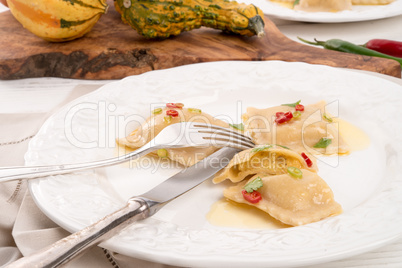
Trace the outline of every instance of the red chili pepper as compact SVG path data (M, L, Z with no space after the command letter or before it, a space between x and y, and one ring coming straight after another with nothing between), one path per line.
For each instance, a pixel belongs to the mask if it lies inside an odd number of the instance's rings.
M276 123L281 124L286 122L290 120L284 116L279 116L281 117L277 117L275 120Z
M296 105L295 108L296 111L304 111L304 105L298 104L300 105Z
M303 152L302 151L301 155L305 161L308 167L311 167L313 164L312 160Z
M184 107L184 104L182 103L168 103L167 102L166 107L171 108L178 108L180 109Z
M292 112L288 112L284 113L282 112L278 112L277 111L276 116L275 122L279 124L285 123L286 122L292 119L293 117L293 116Z
M283 115L289 120L293 118L293 113L289 111L290 112L287 112Z
M277 112L276 115L277 118L280 117L284 116L286 114L283 112Z
M245 200L246 200L251 203L255 204L259 202L262 198L261 194L257 191L254 190L253 192L249 193L245 190L242 190L242 194Z
M373 40L369 40L366 44L364 44L365 47L382 53L396 57L402 57L402 42L398 41L383 39L371 39Z
M167 110L166 113L166 115L174 117L177 117L179 115L178 111L174 110Z

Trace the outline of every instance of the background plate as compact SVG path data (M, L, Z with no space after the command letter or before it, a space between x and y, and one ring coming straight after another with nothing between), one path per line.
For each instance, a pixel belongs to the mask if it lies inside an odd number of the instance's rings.
M267 62L246 62L237 61L195 64L159 71L154 71L108 84L96 91L72 102L50 118L32 140L25 158L27 165L52 164L94 160L108 158L118 153L114 138L124 136L144 120L154 107L169 102L183 102L188 107L198 107L211 114L233 123L239 123L241 114L248 106L265 107L302 100L305 105L323 99L337 107L340 116L364 130L371 138L370 146L362 151L357 151L346 157L321 158L319 162L319 173L333 189L336 199L344 208L344 214L315 223L286 229L250 229L218 227L210 224L206 219L210 206L221 198L223 186L207 182L172 202L151 218L135 224L113 238L103 243L103 247L130 256L167 264L192 267L288 267L320 263L343 258L373 249L392 241L402 235L402 178L400 173L402 144L402 126L395 116L399 114L402 100L401 87L391 82L369 75L324 66L271 61ZM165 165L152 158L143 158L135 165L127 164L73 174L30 180L29 187L35 201L42 211L59 225L72 232L83 228L122 206L130 196L142 193L180 170L179 166Z
M253 3L261 9L266 14L273 17L287 20L311 22L330 23L352 22L372 20L386 18L396 16L402 14L402 0L396 0L389 5L367 6L363 6L353 5L352 10L348 10L339 12L310 12L298 11L287 8L268 0L243 0L242 2L249 4Z

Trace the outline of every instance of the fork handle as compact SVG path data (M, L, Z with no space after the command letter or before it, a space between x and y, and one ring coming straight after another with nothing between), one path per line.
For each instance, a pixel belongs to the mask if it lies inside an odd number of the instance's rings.
M44 166L26 166L8 167L0 168L0 183L3 182L22 179L26 179L39 177L62 174L89 169L114 165L129 161L130 160L135 159L147 154L155 149L155 147L151 147L150 144L147 144L142 147L128 154L113 158L91 162L71 164L64 164Z
M151 216L159 210L162 204L141 198L131 198L123 208L112 213L95 223L69 236L62 239L32 255L22 258L3 268L48 267L56 267L65 263L81 253L86 249L100 243L116 234L134 222Z

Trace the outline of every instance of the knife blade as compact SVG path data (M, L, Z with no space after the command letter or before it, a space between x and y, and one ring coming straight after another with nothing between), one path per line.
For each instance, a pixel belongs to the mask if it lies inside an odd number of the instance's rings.
M167 203L192 189L206 180L225 167L237 152L241 151L238 149L226 147L220 149L206 158L176 174L144 194L130 198L124 207L106 216L97 222L45 248L38 252L26 257L24 257L6 266L7 268L38 267L57 267L67 262L90 247L98 244L106 240L122 230L136 221L142 220L153 215L163 207Z
M236 153L241 151L237 149L226 147L219 150L195 164L174 175L167 180L158 185L149 191L137 197L139 197L163 203L171 200L177 197L198 185L213 175L226 166Z

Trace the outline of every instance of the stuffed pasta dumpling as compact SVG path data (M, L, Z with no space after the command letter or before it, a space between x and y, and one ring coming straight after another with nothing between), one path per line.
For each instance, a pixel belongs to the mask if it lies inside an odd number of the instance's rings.
M332 191L325 181L317 175L317 173L302 169L302 178L295 178L287 173L279 175L265 176L262 174L258 174L246 181L241 182L234 186L226 188L223 193L225 197L235 202L248 204L257 208L267 213L274 218L286 224L294 226L302 225L318 221L328 217L337 215L343 212L341 205L334 200L334 196ZM256 202L247 200L245 196L245 185L259 178L261 182L260 187L256 190L260 199Z
M306 151L313 154L322 154L326 155L339 154L349 154L349 148L341 136L330 115L325 111L326 101L321 101L315 104L303 106L302 111L296 107L290 107L285 105L273 107L265 109L259 109L251 107L247 108L247 112L242 117L245 124L245 130L251 137L256 144L278 144L285 145L299 152Z
M286 173L288 167L292 166L298 168L309 169L313 171L317 171L317 166L312 160L308 161L301 155L290 149L279 145L263 145L255 148L242 151L234 156L234 157L224 169L214 177L213 182L216 183L222 182L223 180L228 179L233 182L239 182L251 175L258 174L268 174L273 175Z
M296 10L301 10L311 12L338 12L344 10L351 10L352 8L352 1L350 0L300 0L298 4L293 8Z
M126 137L118 139L117 142L119 145L126 146L133 149L138 149L147 143L162 131L161 130L169 125L181 122L197 122L210 124L225 127L229 127L229 124L221 120L215 118L208 114L203 112L199 109L193 108L185 108L183 104L179 103L169 103L164 107L158 108L152 111L152 115L139 127L133 131ZM198 148L194 147L171 149L164 149L164 156L185 166L190 166L216 151L218 149L212 146L208 147Z

